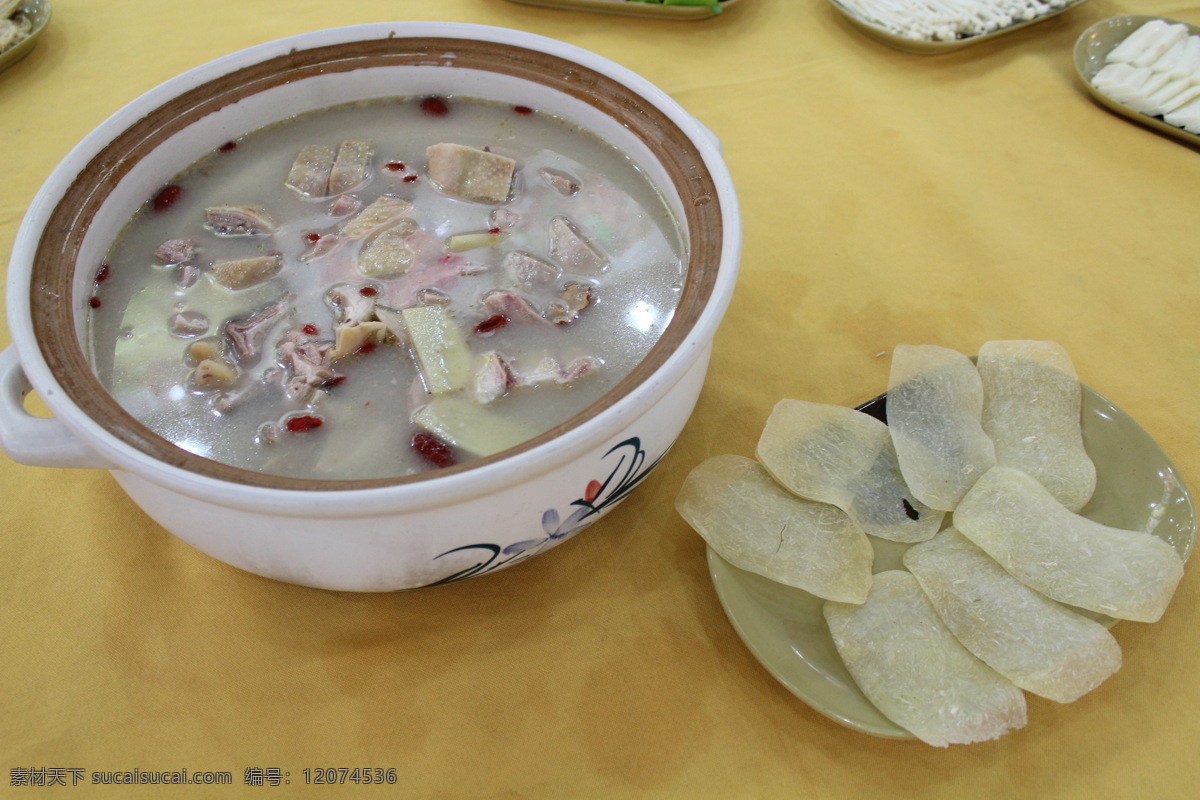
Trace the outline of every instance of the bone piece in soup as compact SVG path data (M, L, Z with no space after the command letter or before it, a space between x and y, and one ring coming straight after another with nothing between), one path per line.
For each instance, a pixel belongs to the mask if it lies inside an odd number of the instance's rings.
M691 470L675 500L675 508L694 530L725 560L740 568L824 598L851 603L864 603L870 586L874 551L864 532L841 510L831 505L805 500L785 491L756 460L734 455L723 455L707 459Z
M418 230L415 221L402 218L399 222L381 231L369 240L360 252L357 261L358 271L365 276L377 278L394 277L406 273L412 266L415 256L414 252L409 243L409 237Z
M578 180L563 171L550 168L543 168L538 171L539 176L551 187L566 198L578 194L581 188Z
M168 328L172 336L183 338L192 338L207 333L210 324L208 318L199 312L189 311L180 311L168 319Z
M552 258L561 265L571 270L587 272L598 272L605 268L606 260L596 245L581 230L574 222L563 216L556 216L550 220L548 231L549 251Z
M779 401L769 416L756 448L756 457L784 487L805 498L841 507L866 533L896 542L919 542L936 535L944 515L918 501L904 483L886 425L871 416L849 408L789 399Z
M1120 619L1154 622L1162 616L1183 574L1182 560L1171 545L1149 533L1111 528L1069 511L1035 479L1017 469L998 466L985 473L963 499L955 513L955 527L1026 585L1057 601Z
M384 341L387 335L387 327L383 322L375 321L366 321L336 326L335 332L335 346L327 353L327 357L331 362L359 352L367 345L380 343Z
M439 191L450 196L476 202L498 205L508 201L512 190L512 183L517 163L511 158L459 144L439 143L426 148L427 177Z
M373 141L365 139L352 139L341 142L328 177L327 195L339 195L352 190L366 182L369 176L371 160L374 154Z
M995 448L981 426L983 390L979 373L968 357L954 350L934 345L899 345L894 350L888 386L887 403L888 425L905 481L917 498L932 508L951 512L974 482L995 463Z
M156 248L154 254L157 261L162 264L168 266L184 264L191 261L196 256L197 248L195 240L186 237L169 239Z
M1103 625L1035 592L1003 569L997 562L951 526L933 539L910 548L903 556L903 564L915 576L940 618L970 652L1021 688L1060 703L1072 702L1099 685L1122 666L1120 645Z
M550 321L560 325L568 324L577 319L586 308L593 302L593 290L591 285L573 282L565 285L560 293L559 298L548 306L545 317Z
M304 196L313 197L325 196L328 192L330 176L337 155L334 148L326 145L308 145L301 148L284 182L286 186Z
M261 352L269 334L289 306L292 295L286 294L275 302L256 311L247 317L228 321L223 328L238 362L245 362L257 359Z
M995 446L997 464L1017 468L1036 478L1070 511L1080 511L1091 497L1096 483L1096 469L1084 446L1081 425L1081 387L1073 363L1063 347L1054 342L1036 341L991 341L980 347L977 366L985 390L981 424Z
M224 361L215 359L205 359L198 364L193 372L192 381L193 388L203 391L216 390L230 388L237 382L238 372L235 366Z
M222 236L258 236L274 234L279 227L265 210L257 206L242 204L214 206L205 209L207 226L215 233Z
M220 285L232 290L246 289L263 283L278 273L282 266L282 261L278 254L217 262L212 267L213 276Z
M1025 697L1019 688L971 654L944 624L911 574L901 569L876 573L866 603L859 605L828 601L824 604L824 614L837 650L849 672L865 695L885 716L926 743L937 747L987 741L1024 726L1027 718Z
M389 195L381 195L362 209L359 213L343 222L338 231L347 238L352 239L362 238L377 230L391 225L412 210L412 203L405 199Z

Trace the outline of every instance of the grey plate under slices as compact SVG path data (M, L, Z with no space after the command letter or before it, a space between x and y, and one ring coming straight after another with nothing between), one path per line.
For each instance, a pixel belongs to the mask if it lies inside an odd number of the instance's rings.
M934 41L901 36L863 17L838 0L830 0L831 4L853 24L870 37L899 50L923 55L945 53L990 40L1043 21L1073 8L1087 0L1071 0L1060 8L1054 9L1028 20L1017 22L1002 28L984 33L952 40Z
M723 609L742 641L773 677L815 710L852 729L884 738L911 739L912 735L883 716L863 695L838 656L822 614L822 600L800 589L780 584L730 565L710 548L707 553L710 575ZM1171 544L1184 560L1191 554L1198 523L1194 503L1176 467L1149 434L1110 401L1084 385L1081 422L1085 446L1097 468L1097 486L1092 499L1082 512L1085 517L1112 527L1150 532ZM901 556L909 546L871 538L876 550L874 572L899 568ZM884 396L859 408L883 419ZM1113 619L1082 612L1111 626Z
M1143 15L1124 15L1103 20L1091 26L1078 38L1074 47L1074 65L1079 78L1095 100L1107 108L1139 124L1159 131L1195 147L1200 147L1200 136L1168 123L1162 119L1144 114L1103 94L1092 84L1092 80L1106 62L1106 56L1131 33L1144 24L1158 18L1171 24L1186 24L1191 35L1200 35L1200 27L1165 18Z
M0 71L7 69L29 54L35 46L38 38L50 19L51 12L49 0L26 0L22 4L20 13L24 14L30 21L32 26L27 36L19 42L0 53Z

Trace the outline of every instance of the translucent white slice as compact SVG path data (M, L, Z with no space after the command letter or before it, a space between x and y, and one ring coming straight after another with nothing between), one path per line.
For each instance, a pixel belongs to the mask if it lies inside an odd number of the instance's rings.
M707 459L695 467L687 477L674 503L679 513L722 558L740 568L827 599L862 604L871 584L871 573L874 551L866 536L839 508L798 498L780 487L757 461L737 455L723 455Z
M948 528L931 540L912 547L903 556L903 564L915 576L943 622L970 652L1021 688L1060 703L1072 702L1093 689L1119 669L1122 659L1119 644L1103 625L1033 591L1003 569L997 562L953 528Z
M990 740L1026 725L1026 702L1020 689L968 652L941 620L910 572L893 570L876 574L867 600L862 606L826 601L823 611L840 657L864 695L887 717L928 744L941 747Z
M1079 512L1092 496L1096 483L1096 469L1084 446L1081 427L1081 387L1071 358L1060 344L1043 341L994 341L985 343L980 349L977 365L984 389L984 402L981 421L983 428L994 444L997 464L1017 468L1035 477L1068 509Z
M1054 600L1117 618L1148 622L1159 620L1182 577L1182 561L1172 546L1152 534L1108 527L1066 510L1036 479L1011 467L995 467L981 478L963 500L954 515L955 527L1025 584Z
M871 416L850 408L788 399L778 401L767 421L756 448L756 457L783 486L804 498L837 506L869 534L896 542L922 542L938 532L944 513L929 508L912 495L901 476L887 426Z
M995 448L981 425L983 389L979 373L968 357L954 350L934 345L899 345L894 349L887 396L888 425L905 481L915 496L931 508L952 511L977 478L995 464Z

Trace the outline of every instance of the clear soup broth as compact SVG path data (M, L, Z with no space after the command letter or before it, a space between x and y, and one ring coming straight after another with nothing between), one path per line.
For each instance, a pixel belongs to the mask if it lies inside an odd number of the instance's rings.
M560 424L600 398L641 361L668 325L682 290L686 248L677 223L655 186L629 158L585 130L532 109L460 97L413 97L349 104L295 117L228 143L184 171L134 215L98 269L89 322L91 360L101 381L119 403L148 428L186 450L226 464L275 475L324 479L388 478L428 471L499 452Z

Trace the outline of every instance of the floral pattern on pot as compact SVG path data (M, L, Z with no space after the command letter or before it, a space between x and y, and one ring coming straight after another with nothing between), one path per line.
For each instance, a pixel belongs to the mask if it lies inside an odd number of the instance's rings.
M529 558L557 543L569 538L590 525L606 510L621 501L631 491L658 465L665 453L647 465L647 455L642 447L640 438L635 436L621 442L605 453L602 460L615 456L617 460L604 480L592 479L586 486L581 497L569 503L574 509L564 519L557 508L546 509L542 515L543 537L518 542L504 547L490 543L480 543L458 547L436 556L434 560L453 554L476 551L481 559L478 563L435 582L431 585L445 584L485 574Z

